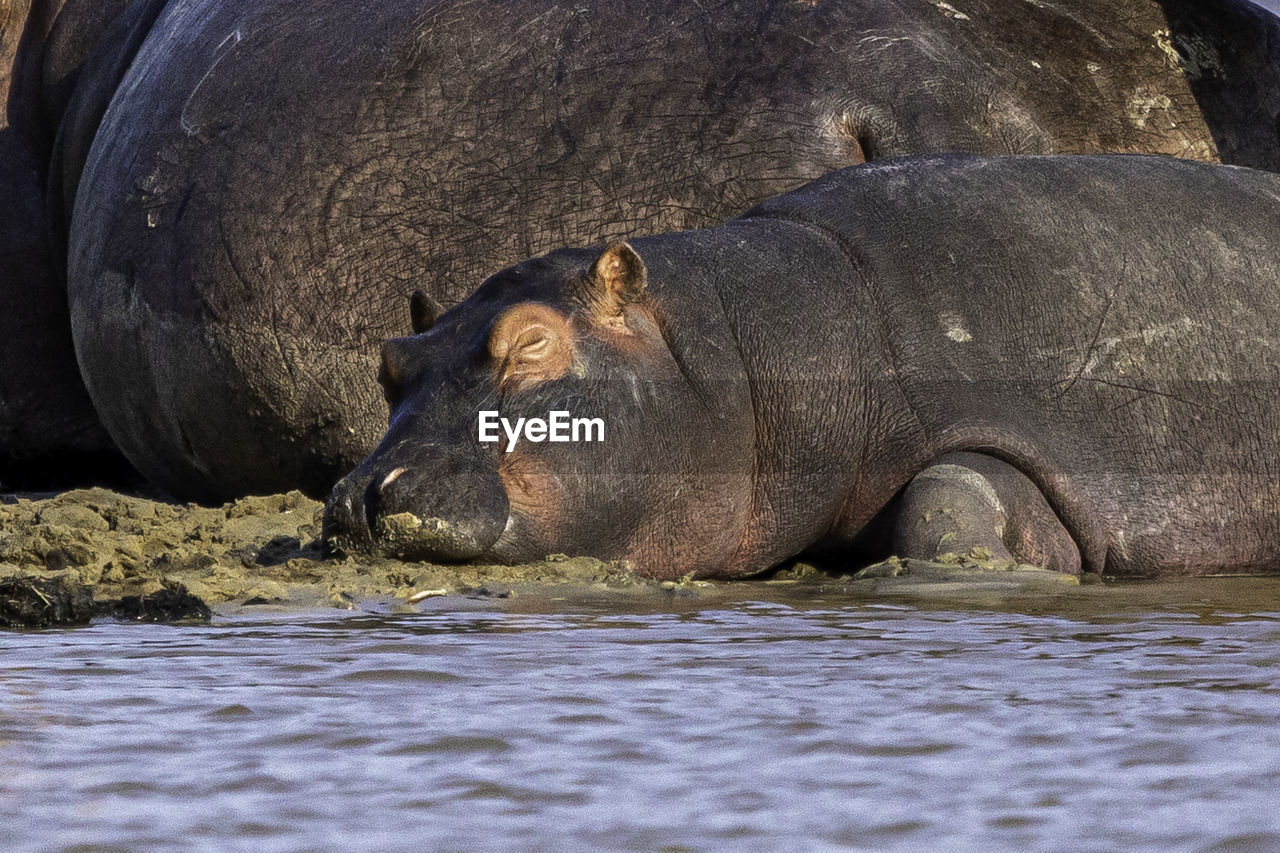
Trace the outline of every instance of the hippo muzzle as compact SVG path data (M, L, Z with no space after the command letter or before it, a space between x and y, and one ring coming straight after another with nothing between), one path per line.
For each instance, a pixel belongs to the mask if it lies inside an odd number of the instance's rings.
M326 505L323 539L328 551L342 554L375 554L405 560L443 562L458 562L479 558L494 545L507 527L509 507L505 491L496 472L489 473L480 459L450 457L445 454L415 453L413 459L396 459L375 453L333 488Z

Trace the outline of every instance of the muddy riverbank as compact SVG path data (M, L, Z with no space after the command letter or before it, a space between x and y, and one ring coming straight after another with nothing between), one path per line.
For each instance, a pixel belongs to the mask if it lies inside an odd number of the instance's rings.
M783 585L804 587L815 593L847 593L856 595L977 596L1080 591L1073 578L1045 572L1002 572L988 561L961 559L950 565L891 562L856 577L857 566L818 569L802 562L763 578L728 583L657 581L635 575L628 564L552 554L542 561L517 565L438 565L381 559L331 559L322 555L320 540L323 505L297 492L243 499L218 507L174 504L99 488L41 495L0 495L0 582L7 578L61 579L71 587L85 586L99 603L184 589L224 614L243 607L299 609L415 606L457 608L461 599L521 600L521 607L564 600L564 596L737 598L756 586L754 594L769 597Z
M102 489L82 489L49 496L6 496L0 504L0 578L21 575L62 578L90 587L97 599L150 594L179 584L211 605L265 605L350 608L371 597L415 601L437 595L465 594L507 596L529 586L569 585L618 590L662 590L662 584L637 577L625 565L584 558L552 557L536 563L514 566L446 566L372 559L325 559L320 548L322 504L299 493L245 498L217 508L172 504Z

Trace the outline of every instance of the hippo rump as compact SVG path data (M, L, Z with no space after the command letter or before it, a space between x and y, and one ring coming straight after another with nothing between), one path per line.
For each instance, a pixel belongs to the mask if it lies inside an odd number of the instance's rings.
M954 155L890 160L837 171L716 227L649 237L593 250L562 250L507 268L436 320L418 311L420 333L384 344L381 379L392 408L390 426L377 450L335 487L326 509L325 540L338 551L372 550L417 559L522 561L562 552L629 560L643 573L662 578L750 575L800 554L867 560L892 554L924 561L969 554L1074 574L1158 575L1280 571L1280 176L1248 169L1145 156L988 158ZM561 441L548 440L558 411Z
M388 412L371 377L379 342L403 326L406 294L421 286L446 307L459 301L489 271L562 245L713 224L838 167L893 155L954 151L996 154L1146 152L1280 169L1280 24L1248 2L1189 0L843 0L736 0L732 3L385 0L353 9L341 0L134 0L130 16L97 51L60 138L51 185L72 208L68 262L70 317L80 367L97 412L117 445L138 468L173 495L206 500L298 487L320 495L376 445Z

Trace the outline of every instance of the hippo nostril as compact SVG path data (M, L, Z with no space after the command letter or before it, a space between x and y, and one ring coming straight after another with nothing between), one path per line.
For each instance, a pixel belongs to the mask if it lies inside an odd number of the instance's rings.
M357 492L353 492L350 480L344 480L335 486L326 504L321 538L326 553L334 555L347 553L351 548L366 545L371 538L364 507Z
M404 467L397 467L386 476L378 487L378 491L382 493L403 474L408 470Z
M381 488L375 488L371 482L365 492L362 510L365 523L372 536L376 536L377 529L377 519L381 511L383 494Z

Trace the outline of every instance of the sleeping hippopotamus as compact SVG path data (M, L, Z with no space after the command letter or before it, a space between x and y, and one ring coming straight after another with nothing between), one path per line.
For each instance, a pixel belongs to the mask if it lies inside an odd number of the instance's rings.
M750 575L799 554L929 559L973 553L1070 574L1156 575L1278 571L1280 556L1280 174L1143 156L997 158L954 155L896 159L840 170L715 227L548 254L502 270L442 317L417 308L417 334L385 343L380 378L393 412L379 448L333 489L326 508L325 536L331 547L422 559L522 561L560 552L629 560L644 574L664 578ZM560 441L550 441L550 413L560 413ZM585 429L599 418L602 436Z
M894 155L952 150L985 153L1146 152L1280 169L1280 25L1246 2L1185 0L845 0L742 0L735 3L382 0L355 13L341 0L136 0L94 53L59 135L50 184L69 215L68 293L76 353L94 405L112 438L139 469L174 496L207 500L296 487L321 495L377 443L387 410L371 380L378 343L403 325L405 295L421 286L446 307L462 299L485 272L561 245L713 224L835 168Z

